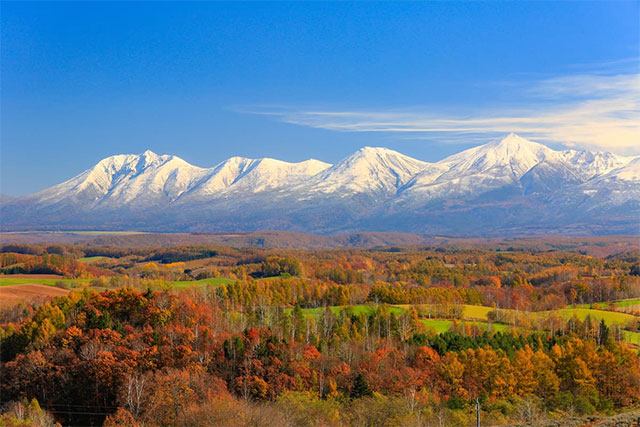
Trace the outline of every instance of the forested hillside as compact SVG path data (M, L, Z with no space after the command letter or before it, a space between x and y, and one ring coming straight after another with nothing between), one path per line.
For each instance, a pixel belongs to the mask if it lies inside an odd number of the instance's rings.
M14 245L2 247L0 284L7 288L40 283L68 289L70 294L49 300L0 307L2 424L20 425L38 422L77 425L266 425L469 425L475 422L477 401L483 426L587 415L608 416L640 405L640 258L635 251L602 258L566 252L392 249L307 251L242 249L202 246L127 249L65 245ZM40 278L45 270L59 279Z

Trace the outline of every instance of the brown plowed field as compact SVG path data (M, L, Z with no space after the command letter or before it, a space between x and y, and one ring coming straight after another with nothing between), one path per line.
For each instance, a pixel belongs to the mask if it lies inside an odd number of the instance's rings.
M37 299L67 295L70 291L63 289L51 286L36 284L24 284L20 285L0 286L0 305L12 305L22 301L27 302Z
M40 279L62 279L65 277L64 276L53 274L13 274L9 275L0 275L0 277L15 278L19 278Z

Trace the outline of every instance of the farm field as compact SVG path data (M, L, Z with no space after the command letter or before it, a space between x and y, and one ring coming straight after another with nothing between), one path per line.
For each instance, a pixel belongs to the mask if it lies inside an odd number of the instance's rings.
M494 310L494 308L482 306L468 305L463 305L463 317L470 319L479 319L488 320L488 313Z
M424 319L423 319L419 320L428 328L432 328L436 333L443 333L449 330L453 326L454 322L451 320Z
M433 328L437 334L449 331L453 327L455 323L459 325L463 325L476 326L482 329L492 330L495 332L508 332L512 327L504 324L475 321L470 321L460 320L460 321L432 319L421 319L420 321L428 328Z
M640 317L627 314L600 310L568 308L556 310L528 313L520 312L521 315L529 315L541 317L555 315L568 319L575 316L583 322L589 315L596 323L603 319L607 326L621 325L625 326L640 322ZM456 321L461 325L474 325L480 327L490 327L496 332L508 332L513 325L496 322L488 322L488 313L495 309L490 307L467 305L463 305L463 318ZM335 306L329 307L336 316L343 310L349 310L356 315L364 314L368 315L373 313L379 308L396 315L404 314L411 306L407 305L379 305L367 304L365 305L343 306ZM420 322L438 333L449 331L454 324L453 319L421 318ZM640 332L624 331L622 336L626 342L636 345L640 344ZM302 313L306 316L317 318L324 312L325 308L308 308L302 309ZM415 305L419 312L425 310L425 305ZM285 309L285 313L292 313L292 308ZM504 310L511 313L515 312L510 310Z
M631 331L623 330L622 332L624 341L630 344L637 345L635 346L640 346L640 333Z
M612 303L616 311L627 313L640 313L640 299L634 298L636 299L630 299L618 301Z
M538 313L537 315L542 316L557 313L568 319L574 316L578 317L580 320L584 320L588 316L598 321L604 320L607 325L622 324L627 324L634 321L639 321L639 317L624 313L594 309L572 308L567 308L563 309Z
M355 305L333 306L329 307L334 314L337 315L342 311L348 310L357 315L365 314L368 315L374 313L377 309L382 308L391 313L398 315L406 312L406 308L402 306L386 305L381 305L377 306L372 304L363 304L361 305ZM326 310L323 306L316 308L303 308L302 313L307 316L318 317ZM284 311L290 313L294 309L289 308Z
M60 276L57 278L51 278L51 275L5 275L0 277L0 286L34 284L50 286L55 286L58 281L69 285L78 284L88 284L91 279L71 279ZM172 281L168 282L172 288L178 289L185 289L193 286L216 285L232 283L236 280L224 278L208 278L206 279L190 281ZM46 276L44 278L38 276Z
M495 308L484 306L464 304L461 304L462 312L462 318L469 319L488 320L488 313L496 309ZM421 310L427 310L427 305L421 304L415 305L416 309ZM408 309L412 305L406 304L395 305L395 307L404 309Z
M78 259L79 262L83 262L89 264L106 260L112 259L112 258L104 256L93 256L89 257L83 257Z
M605 302L598 302L590 304L579 304L573 305L569 308L589 308L607 310L614 310L627 308L632 307L640 307L640 298L631 298L627 299Z
M47 298L66 295L70 292L67 290L45 285L31 284L21 284L17 285L8 285L0 287L0 307L13 305L22 302L31 302L36 299Z
M218 286L223 284L227 284L235 282L235 280L226 278L210 278L193 281L171 281L171 287L178 290L183 289L194 287L203 287L209 285L214 286Z
M57 278L51 278L51 275L5 275L0 277L0 287L5 286L31 284L54 286L58 282L62 282L69 285L82 283L86 284L91 280L87 279L69 279L61 276ZM40 276L47 276L46 278L38 277Z
M569 319L575 316L583 322L589 315L594 321L604 320L607 326L620 325L626 326L640 321L640 317L621 312L597 309L585 307L597 305L591 304L571 307L549 311L531 312L526 314L543 318L550 315L554 315ZM0 276L0 287L22 285L36 285L55 286L59 281L69 286L82 284L86 285L90 283L90 279L70 279L55 275L21 274ZM491 307L463 304L460 324L483 326L488 326L488 314L496 309ZM197 280L185 280L171 281L167 283L171 289L180 290L194 287L217 286L235 282L235 280L220 277ZM372 313L379 307L373 304L361 304L350 306L331 306L331 310L336 314L345 309L349 309L356 315ZM433 328L438 333L449 330L453 324L453 319L432 319L422 318L421 322ZM406 304L397 304L395 305L382 305L388 312L397 315L405 313L412 305ZM625 331L625 341L635 344L640 344L640 335L630 331ZM304 315L318 317L323 312L325 308L307 308L302 310ZM613 304L618 307L631 307L640 300L632 299L630 300L618 301ZM508 331L511 326L496 322L491 322L494 331ZM428 306L419 304L415 306L418 311L424 313ZM272 277L258 280L274 280L281 277ZM106 257L90 257L89 260L102 259ZM514 310L501 310L507 313L514 313ZM291 307L284 312L292 312ZM521 316L527 312L520 312Z
M336 315L345 310L350 310L353 314L358 315L364 314L367 315L374 313L378 308L391 313L398 315L405 313L410 305L378 305L356 305L354 306L334 306L330 307L331 311ZM454 320L446 319L437 319L421 318L419 321L429 328L433 328L437 334L449 331L454 324ZM495 332L504 332L509 330L511 326L502 324L477 321L459 320L457 324L464 325L473 325L481 327L492 327ZM326 309L325 308L312 308L302 309L302 313L307 316L318 318ZM289 313L294 309L286 309L285 312ZM486 307L478 307L483 309Z
M640 305L640 299L636 298L632 298L634 299L629 299L617 301L613 302L612 304L617 307L625 307L637 305Z

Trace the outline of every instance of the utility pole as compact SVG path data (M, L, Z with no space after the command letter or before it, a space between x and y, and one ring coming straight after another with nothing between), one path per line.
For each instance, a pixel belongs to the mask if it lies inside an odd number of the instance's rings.
M480 427L480 407L479 398L476 398L476 427Z

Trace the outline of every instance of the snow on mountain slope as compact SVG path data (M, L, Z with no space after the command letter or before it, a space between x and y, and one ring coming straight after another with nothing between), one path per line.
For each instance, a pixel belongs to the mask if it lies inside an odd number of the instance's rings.
M640 191L640 157L636 157L624 165L573 187L566 187L554 192L550 192L546 195L547 203L555 208L560 212L567 210L572 210L577 214L588 214L595 213L598 218L598 223L602 222L606 223L608 218L615 220L621 216L633 218L633 228L636 232L640 231Z
M218 197L229 191L256 193L292 183L316 174L332 165L313 159L297 163L290 163L273 159L250 159L239 157L233 157L212 168L203 168L194 166L175 156L165 155L160 156L150 151L146 151L139 155L115 155L102 160L92 168L65 182L28 197L28 200L41 206L69 203L83 210L96 208L107 209L126 207L138 208L173 202L177 200L200 201Z
M519 180L537 165L545 162L551 165L557 165L563 161L559 153L543 145L529 141L514 134L510 134L505 138L472 148L446 158L436 163L431 167L416 175L407 185L402 195L403 202L423 202L434 199L446 197L476 196L486 192L510 186L514 191L522 192L523 190Z
M194 166L175 156L157 156L153 155L144 157L150 157L150 162L138 164L139 168L132 169L131 173L112 186L107 195L97 204L102 205L108 204L113 207L125 206L135 201L143 204L151 204L162 201L169 202L174 200L200 180L204 173L205 169Z
M507 137L459 153L435 163L423 162L389 149L364 147L333 166L316 160L291 163L269 158L257 159L232 157L211 168L193 166L178 157L145 152L139 155L119 155L106 158L76 177L33 195L13 200L1 200L0 208L4 224L12 227L69 224L82 224L87 227L120 224L124 227L160 227L165 230L180 227L207 230L209 226L221 229L246 229L261 227L325 232L347 227L372 229L381 226L390 230L416 231L430 222L450 233L461 227L472 230L474 225L501 228L501 218L510 218L512 228L537 223L544 227L553 226L554 221L577 222L586 227L594 224L602 230L609 218L616 217L612 224L622 231L632 229L640 217L640 157L622 157L614 154L572 150L557 151L510 133Z
M316 194L330 194L343 197L358 193L373 194L377 196L387 197L395 195L398 189L404 185L417 173L431 165L428 163L417 160L392 150L384 148L365 147L360 149L337 164L328 168L300 186L295 187L291 190L300 193L304 198Z
M615 206L621 205L628 202L634 202L640 205L640 157L637 157L628 163L605 174L590 180L578 187L573 195L564 195L563 200L568 200L576 195L586 195L590 200L591 209L604 205Z
M621 167L614 170L602 177L597 180L601 182L608 180L612 180L630 182L640 182L640 157L636 157L627 164Z
M561 188L569 186L577 185L583 182L579 175L575 173L575 169L562 162L544 160L533 167L521 177L519 181L523 194L527 195L532 194L541 194L553 192Z
M332 165L313 159L297 163L290 163L270 158L256 159L251 159L239 157L232 157L209 170L204 178L186 194L181 201L190 200L201 197L216 197L229 192L242 192L255 193L273 189L289 184L293 184L327 169Z
M606 152L595 152L585 151L567 150L560 153L567 165L573 169L575 173L579 175L585 181L596 176L602 175L627 164L634 159L631 157L627 157L619 156L615 154Z
M315 175L331 167L331 164L326 163L313 159L297 163L291 163L269 158L264 158L257 161L254 167L247 171L230 190L237 191L245 191L258 192L290 185Z
M139 155L115 155L102 160L94 167L67 181L28 197L33 201L43 205L50 205L67 202L86 209L105 204L111 207L121 207L136 201L150 201L157 199L168 201L176 198L201 177L205 169L194 166L175 156L166 155L160 156L148 150Z
M560 161L561 157L557 152L541 144L527 140L512 133L503 139L494 141L487 144L472 148L446 158L437 164L445 166L449 169L441 178L446 179L450 176L457 176L482 173L491 173L509 176L516 180L520 178L534 166L543 161Z

